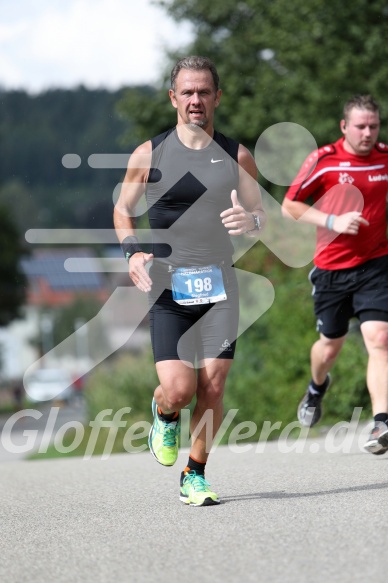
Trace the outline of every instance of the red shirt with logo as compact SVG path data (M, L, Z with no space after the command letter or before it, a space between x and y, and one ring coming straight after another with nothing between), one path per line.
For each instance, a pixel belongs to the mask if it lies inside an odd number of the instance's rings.
M344 137L336 142L323 147L311 153L302 166L297 176L286 193L286 197L291 200L304 202L311 197L315 207L325 213L337 215L352 211L362 212L362 216L369 222L369 227L361 224L357 235L338 234L325 228L318 227L314 263L320 268L329 270L353 267L372 259L388 254L387 225L388 159L388 144L377 143L369 156L360 156L349 153L343 147Z

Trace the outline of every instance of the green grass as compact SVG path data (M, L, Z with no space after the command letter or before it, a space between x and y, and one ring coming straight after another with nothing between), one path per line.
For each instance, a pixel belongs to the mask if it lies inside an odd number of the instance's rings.
M128 439L127 429L135 424L129 422L125 428L117 428L117 434L108 428L104 427L98 427L98 432L88 425L84 425L84 431L82 440L78 439L79 443L76 443L76 430L72 427L67 430L60 440L59 446L52 442L42 453L36 452L30 455L27 459L32 460L48 459L66 457L83 457L100 456L109 457L110 454L127 452L129 453L139 451L138 447L147 450L147 436L144 435L139 438L135 435L132 440ZM148 435L148 428L146 425L147 433Z

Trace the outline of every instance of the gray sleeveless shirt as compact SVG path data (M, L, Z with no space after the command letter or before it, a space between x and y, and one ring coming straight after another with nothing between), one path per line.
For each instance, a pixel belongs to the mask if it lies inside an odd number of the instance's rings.
M215 131L212 142L204 149L196 150L188 148L180 142L175 127L152 139L152 160L146 192L146 197L149 221L153 234L154 268L184 267L214 264L226 262L230 265L234 249L229 235L220 218L220 213L231 206L231 191L238 188L239 177L237 158L239 143Z

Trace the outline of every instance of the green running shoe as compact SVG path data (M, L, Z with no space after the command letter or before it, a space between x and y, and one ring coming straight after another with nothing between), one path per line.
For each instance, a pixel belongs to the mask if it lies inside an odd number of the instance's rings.
M180 497L180 501L186 504L194 506L205 506L216 505L220 503L220 501L216 493L212 492L209 487L210 485L205 479L204 475L197 475L194 469L184 475L183 472L181 478Z
M178 455L178 436L180 432L180 415L175 421L165 421L159 417L157 410L157 404L153 398L152 405L152 410L154 418L149 434L148 443L151 453L159 463L165 466L172 466L176 462Z

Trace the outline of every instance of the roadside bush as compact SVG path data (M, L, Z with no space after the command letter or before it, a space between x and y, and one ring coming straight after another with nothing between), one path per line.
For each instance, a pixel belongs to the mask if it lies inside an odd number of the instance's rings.
M149 350L137 356L129 354L121 356L112 363L101 366L89 377L85 389L85 396L90 421L86 428L85 439L79 451L80 456L91 447L92 424L100 423L96 441L93 447L93 454L98 455L122 452L128 452L146 448L149 425L152 421L151 402L154 390L158 383L152 356ZM104 422L113 422L115 414L119 411L116 423L110 423L116 427L104 427ZM124 407L128 410L123 412Z
M271 435L275 438L288 423L296 421L296 410L310 379L310 348L318 337L308 276L311 265L298 269L287 268L257 245L247 256L246 261L241 261L239 267L253 268L270 279L275 289L275 300L270 309L239 338L234 363L228 378L225 399L225 409L238 409L233 425L252 420L258 427L257 435L252 440L259 438L264 421L281 422L282 427ZM352 327L341 353L332 371L332 385L324 403L324 416L319 427L351 419L354 407L363 407L362 418L370 417L370 402L365 380L367 357L362 338L357 326L352 323Z
M131 407L130 417L134 420L151 419L151 402L154 390L158 383L152 356L149 350L135 356L130 354L120 356L114 363L100 368L89 377L85 391L85 397L87 402L90 419L94 419L99 412L105 409L113 409L114 412L124 407Z

